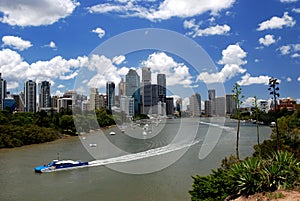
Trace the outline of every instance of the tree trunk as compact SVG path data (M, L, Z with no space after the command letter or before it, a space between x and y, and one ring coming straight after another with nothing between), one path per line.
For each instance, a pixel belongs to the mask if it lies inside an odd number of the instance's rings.
M236 144L236 157L239 162L239 137L240 123L240 117L238 117L238 124L237 129Z

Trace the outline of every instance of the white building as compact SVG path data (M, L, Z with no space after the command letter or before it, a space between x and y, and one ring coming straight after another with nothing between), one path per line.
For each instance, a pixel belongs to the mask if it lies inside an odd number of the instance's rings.
M124 112L129 116L133 117L135 113L134 112L134 97L121 96L120 101L120 110Z

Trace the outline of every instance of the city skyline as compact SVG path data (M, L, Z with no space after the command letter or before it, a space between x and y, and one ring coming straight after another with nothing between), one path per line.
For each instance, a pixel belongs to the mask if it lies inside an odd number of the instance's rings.
M299 18L300 14L299 1L295 0L242 1L238 0L213 0L209 2L190 0L165 0L145 2L133 0L104 1L100 4L95 1L63 0L60 5L55 1L41 0L39 4L32 2L16 2L4 0L0 2L0 37L2 41L0 49L0 71L7 82L8 90L14 93L22 90L24 80L49 81L52 88L51 95L61 95L64 91L73 90L81 68L97 68L97 76L88 83L92 86L99 88L100 92L105 90L105 80L119 83L130 69L135 69L142 78L141 68L148 67L153 71L152 83L154 83L157 74L164 73L168 81L167 85L174 88L191 89L189 93L181 94L172 93L181 97L190 97L195 91L203 96L203 100L207 99L206 91L212 88L215 82L225 86L225 94L219 94L222 90L217 90L217 96L222 96L230 93L234 83L238 82L242 87L243 92L246 98L256 96L260 99L270 99L267 82L271 76L280 79L280 97L292 97L300 103L300 95L297 90L300 86L300 76L299 71L300 55ZM98 46L120 34L133 30L143 28L153 28L170 30L180 34L184 37L192 40L204 49L216 67L216 71L202 67L203 71L197 71L197 66L192 66L186 59L167 51L152 49L133 52L123 55L90 55ZM100 73L105 66L111 70ZM104 81L93 82L100 79Z

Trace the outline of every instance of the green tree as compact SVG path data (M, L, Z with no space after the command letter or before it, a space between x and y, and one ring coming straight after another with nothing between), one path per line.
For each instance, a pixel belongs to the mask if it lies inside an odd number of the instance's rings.
M242 100L244 97L242 94L241 96L242 90L239 84L238 83L234 83L236 84L234 85L232 91L234 94L234 99L236 103L237 109L237 116L238 122L237 126L236 141L236 157L239 161L239 139L240 123L241 116L240 113L240 105L242 104Z
M274 96L273 97L274 105L275 116L276 132L276 138L277 146L277 150L280 150L279 138L279 134L277 118L278 118L277 115L277 96L279 99L280 94L278 93L279 89L278 84L279 86L279 83L276 78L270 78L269 81L269 86L268 90L270 91L270 95Z

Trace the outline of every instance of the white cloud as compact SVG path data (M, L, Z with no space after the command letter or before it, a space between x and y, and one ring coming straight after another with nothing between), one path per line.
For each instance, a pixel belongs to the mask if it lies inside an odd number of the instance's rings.
M300 44L290 44L282 46L276 50L279 50L280 51L281 55L289 55L293 58L299 58L300 56Z
M49 44L49 47L55 49L57 48L55 42L51 41Z
M193 78L190 73L188 68L185 64L181 63L177 63L172 57L163 52L156 52L150 55L149 55L148 59L144 61L142 61L141 66L144 67L149 67L151 68L152 76L152 83L156 83L156 75L159 73L166 74L166 76L167 86L182 85L185 87L191 87L193 83Z
M281 46L279 49L282 55L286 55L290 53L291 47L290 45L284 45L286 46Z
M146 3L143 4L139 3L140 1L129 0L127 1L121 1L113 3L105 3L92 6L88 8L89 12L94 13L110 13L119 14L123 16L130 17L136 17L145 18L152 21L159 20L165 20L169 19L173 17L178 17L183 18L195 16L202 14L206 12L210 12L214 15L221 11L221 10L230 8L236 0L182 0L165 0L159 3L152 2L151 5Z
M292 11L296 13L300 13L300 8L293 8Z
M2 38L3 46L9 46L13 48L14 49L16 49L22 51L31 47L32 45L30 41L23 40L22 38L15 36L3 36Z
M225 65L224 66L221 71L216 73L212 73L204 72L200 73L197 79L206 83L223 83L228 80L229 80L239 74L245 73L247 71L240 66L243 65L247 63L247 62L248 61L244 60L247 55L247 53L237 44L234 45L229 45L226 49L222 51L222 59L217 63L221 64Z
M298 77L297 81L300 81L300 77Z
M299 53L295 53L290 56L293 58L300 58L300 54Z
M288 15L288 12L284 12L284 14L282 18L275 16L273 17L269 20L263 22L259 24L259 28L256 30L261 31L269 29L282 29L284 26L289 27L293 27L296 23L296 22L292 17Z
M274 35L267 34L269 35L265 35L264 38L259 38L259 43L265 46L269 46L277 41L274 39Z
M244 100L243 101L241 105L241 107L250 107L254 106L255 98L253 97L249 97Z
M201 36L218 35L222 35L227 34L230 30L231 28L227 24L223 25L217 25L209 27L204 29L200 29L200 25L195 23L195 19L190 19L192 20L185 20L183 24L184 28L187 29L192 29L191 31L186 34L193 36L192 37L194 38L198 36L200 37Z
M59 88L64 88L66 86L61 84L56 87L58 88L61 89Z
M80 5L76 0L39 0L38 2L34 1L25 1L17 0L19 1L4 0L0 0L0 10L3 14L3 16L0 20L2 23L6 23L13 26L17 25L18 26L35 26L48 25L52 24L56 22L60 19L64 18L68 16L73 12L76 7Z
M285 3L293 3L299 1L297 0L280 0L280 2Z
M242 75L242 80L238 81L237 83L241 86L246 86L254 84L263 84L268 85L270 77L268 76L261 76L263 75L256 77L250 77L252 76L248 73L246 73L243 77Z
M97 33L99 38L100 38L104 37L105 33L105 29L104 31L103 29L99 27L91 31L94 33Z
M287 77L286 81L289 82L293 81L292 80L292 78L288 77Z
M118 65L122 64L125 60L127 58L123 55L119 55L121 56L116 56L112 59L113 63L114 63Z

